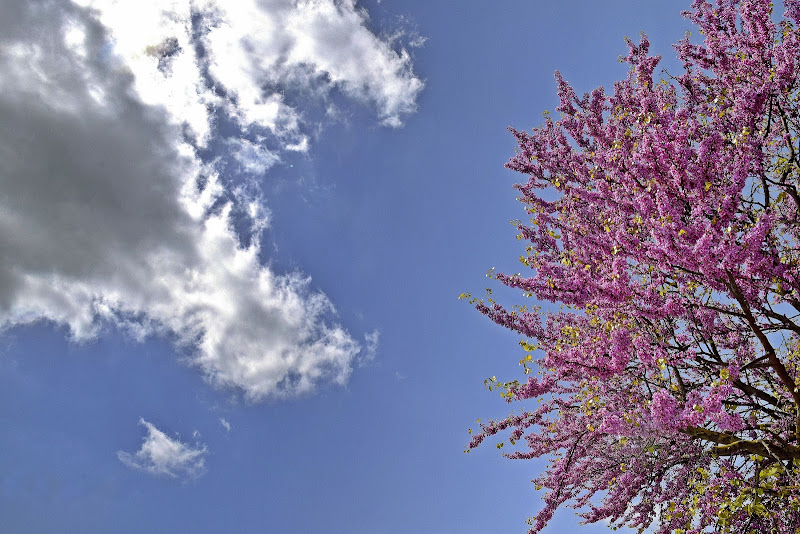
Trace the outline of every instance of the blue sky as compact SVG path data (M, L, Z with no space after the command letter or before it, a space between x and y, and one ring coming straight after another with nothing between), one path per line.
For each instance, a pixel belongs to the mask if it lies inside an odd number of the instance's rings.
M540 497L529 483L544 463L506 461L491 444L463 455L475 419L505 416L513 407L482 387L485 377L519 378L519 341L457 299L460 292L482 293L489 267L517 272L521 248L508 221L523 216L511 186L522 178L502 168L515 146L505 127L530 128L556 106L554 72L557 68L581 93L624 76L624 38L645 31L669 69L678 71L671 46L689 28L679 13L689 2L358 1L81 1L9 0L0 7L0 421L0 513L3 532L209 532L458 534L525 532L525 518L538 510ZM557 515L548 532L577 532L578 520L568 512ZM598 526L579 527L581 532L605 532Z

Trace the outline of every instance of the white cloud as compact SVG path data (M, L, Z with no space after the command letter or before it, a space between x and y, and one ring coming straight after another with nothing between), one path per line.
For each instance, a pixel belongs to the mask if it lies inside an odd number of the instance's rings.
M184 479L196 478L205 474L205 457L208 452L206 447L195 444L194 447L182 442L177 438L172 438L142 418L139 423L147 429L147 434L144 438L140 449L133 454L122 451L117 452L118 459L129 468L144 471L153 475Z
M247 139L234 139L229 141L233 155L243 171L254 176L259 176L263 175L272 167L280 161L280 156L260 145L255 144Z
M226 431L226 432L230 432L232 427L232 426L229 421L228 421L224 418L219 418L220 423Z
M289 133L297 128L302 112L285 103L278 91L265 96L258 88L264 85L316 86L324 92L335 87L354 97L370 101L377 109L381 120L387 125L400 126L403 117L416 109L416 97L424 84L413 74L410 56L405 50L395 51L366 27L367 13L357 7L355 0L287 0L220 2L205 0L199 3L203 12L216 14L217 24L202 38L208 50L208 63L210 74L238 97L237 114L243 124L257 124L281 133Z
M80 0L81 4L43 0L7 0L0 9L0 211L0 328L44 319L68 326L75 340L96 337L105 323L120 325L140 340L155 332L173 332L193 364L215 385L237 388L250 400L306 393L322 382L346 383L362 346L338 323L333 304L300 273L276 273L260 262L259 231L272 222L256 181L227 192L215 162L200 158L202 147L224 147L254 181L280 161L281 151L308 149L308 117L284 101L280 89L289 85L323 101L332 87L375 105L382 121L396 126L412 110L421 82L413 75L407 54L395 52L365 27L366 15L349 0L202 2L183 0ZM245 248L233 228L232 211L237 205L250 218L252 235ZM217 117L221 109L238 121L243 130L218 142ZM271 142L270 150L252 139Z
M365 360L369 360L374 359L379 345L380 333L377 329L373 331L364 335L366 344L364 348Z

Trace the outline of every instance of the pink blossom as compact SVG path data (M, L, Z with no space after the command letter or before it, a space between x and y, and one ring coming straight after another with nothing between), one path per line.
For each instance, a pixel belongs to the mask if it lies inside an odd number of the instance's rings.
M538 344L538 377L507 385L507 400L526 402L537 398L536 410L486 424L473 437L470 448L499 433L509 431L515 449L505 455L515 459L550 458L550 467L534 482L549 492L530 532L543 530L559 506L577 506L586 521L667 532L798 532L800 528L800 346L800 144L800 0L785 0L785 19L775 22L769 0L695 0L685 15L698 28L701 39L685 38L676 45L683 72L658 77L659 56L650 55L648 38L628 43L629 74L608 92L600 88L580 97L557 72L560 119L549 118L531 133L510 129L520 147L506 166L527 176L516 188L532 220L517 227L527 246L525 275L495 275L498 282L563 306L562 312L545 315L529 310L510 311L495 301L473 301L480 313Z

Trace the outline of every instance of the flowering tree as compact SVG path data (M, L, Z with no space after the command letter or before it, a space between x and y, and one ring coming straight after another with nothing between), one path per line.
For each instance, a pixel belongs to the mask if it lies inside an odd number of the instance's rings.
M530 242L521 261L533 274L496 274L495 279L538 299L561 304L561 312L544 315L527 307L506 308L490 298L471 301L495 322L524 336L526 381L499 384L507 401L541 400L535 408L481 425L469 445L476 448L486 437L504 431L511 445L528 444L505 455L513 459L550 458L549 468L534 483L549 490L529 532L540 532L560 505L573 505L587 522L609 520L612 526L653 527L658 533L741 532L800 533L800 108L800 0L785 0L784 20L773 22L770 0L695 0L686 16L698 27L701 38L694 43L689 36L675 46L684 67L678 76L653 77L660 57L649 55L647 37L629 45L629 74L608 96L601 87L580 98L557 73L560 119L548 119L530 134L512 130L520 147L506 167L528 175L527 183L516 185L531 223L518 223L519 238Z

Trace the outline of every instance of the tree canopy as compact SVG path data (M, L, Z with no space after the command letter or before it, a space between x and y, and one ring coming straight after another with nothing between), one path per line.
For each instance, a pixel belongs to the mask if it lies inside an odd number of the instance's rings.
M518 223L519 238L528 243L521 261L530 271L526 274L494 274L494 279L535 299L561 304L561 311L542 313L537 307L507 307L489 297L471 301L495 322L522 335L526 380L498 384L508 402L538 399L541 403L481 425L468 446L477 447L486 437L502 432L514 450L505 454L516 459L549 458L549 468L533 482L545 490L544 507L531 522L531 534L543 529L559 506L576 506L586 522L609 521L611 525L678 533L721 532L800 533L800 190L800 0L785 0L783 18L776 20L770 0L696 0L685 14L698 29L675 45L683 69L678 73L656 72L660 57L650 54L648 38L629 43L629 76L615 84L610 95L602 87L580 97L557 72L560 118L549 118L530 133L513 130L519 149L506 166L527 176L527 181L516 186L530 221Z

